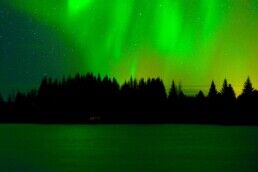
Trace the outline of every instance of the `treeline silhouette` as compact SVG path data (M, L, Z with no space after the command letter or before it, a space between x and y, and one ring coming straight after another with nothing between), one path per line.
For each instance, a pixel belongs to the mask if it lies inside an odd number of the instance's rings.
M222 91L218 91L214 82L212 81L207 97L201 90L196 96L187 96L183 91L181 86L172 81L171 87L167 96L163 81L158 78L154 79L138 80L132 78L120 86L114 78L95 76L90 73L86 75L77 75L72 78L66 78L60 81L51 79L50 77L44 77L38 89L25 93L18 92L15 96L5 101L0 97L0 122L3 123L192 123L205 124L254 125L258 124L258 91L254 89L250 80L249 76L243 86L243 92L237 98L231 84L224 80Z

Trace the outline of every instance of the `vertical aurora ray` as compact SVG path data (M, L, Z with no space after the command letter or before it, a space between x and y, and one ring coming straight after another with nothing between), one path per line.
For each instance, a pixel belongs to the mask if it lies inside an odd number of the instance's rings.
M156 11L157 21L155 26L158 27L155 29L157 37L155 43L157 43L158 48L162 51L171 52L175 51L176 47L175 47L177 43L180 32L181 22L181 14L180 6L177 1L172 1L164 0L157 6L158 10Z
M73 72L91 72L111 75L117 78L121 82L133 76L138 78L143 77L162 77L168 87L172 79L182 82L183 86L191 89L197 87L207 89L211 80L215 80L219 86L225 77L232 83L239 93L245 79L248 75L252 78L254 85L258 88L258 82L256 66L258 65L257 54L258 36L258 0L252 0L247 1L223 0L112 0L108 1L104 0L62 0L58 1L46 0L42 1L34 0L11 0L7 3L15 10L19 11L35 19L39 22L55 28L74 48L78 57L67 56L64 62L76 58L81 64L74 67Z

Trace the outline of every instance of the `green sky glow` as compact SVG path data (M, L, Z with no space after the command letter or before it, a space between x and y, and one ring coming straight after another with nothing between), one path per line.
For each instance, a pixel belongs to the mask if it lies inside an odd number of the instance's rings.
M81 73L90 72L105 74L116 77L121 82L133 76L138 78L145 77L154 77L158 76L164 79L165 83L169 85L172 79L182 83L185 89L195 89L195 87L207 89L212 79L220 86L224 78L228 79L239 92L246 77L250 76L255 86L258 86L257 68L258 64L258 0L108 0L58 0L60 1L46 0L41 1L35 0L10 0L7 4L15 10L32 18L37 22L55 30L55 34L60 34L63 39L73 46L73 53L66 54L62 63L67 63L75 58L78 63L68 71Z
M92 0L68 0L68 6L69 10L68 13L72 15L72 16L77 15L81 14L79 13L81 12L90 5L90 4Z

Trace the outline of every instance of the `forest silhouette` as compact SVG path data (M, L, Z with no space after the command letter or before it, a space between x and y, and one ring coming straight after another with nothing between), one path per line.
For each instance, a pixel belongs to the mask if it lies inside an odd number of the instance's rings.
M145 79L137 80L132 78L120 86L114 78L95 76L91 73L84 75L77 74L75 77L64 78L63 80L54 80L49 77L44 77L38 89L25 93L17 92L15 96L11 97L5 102L0 95L0 122L3 123L91 123L178 123L211 124L234 125L258 125L258 91L254 89L249 77L244 84L242 93L237 98L231 84L224 80L221 91L218 91L213 80L207 96L200 90L195 96L191 96L184 94L181 85L177 85L173 80L167 96L163 81L159 78Z

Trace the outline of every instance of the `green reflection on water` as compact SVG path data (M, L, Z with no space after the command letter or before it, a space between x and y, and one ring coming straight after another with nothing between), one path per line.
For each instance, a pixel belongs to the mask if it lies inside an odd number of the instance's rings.
M258 127L237 127L209 126L187 125L84 125L0 125L0 171L88 171L185 171L258 171Z

